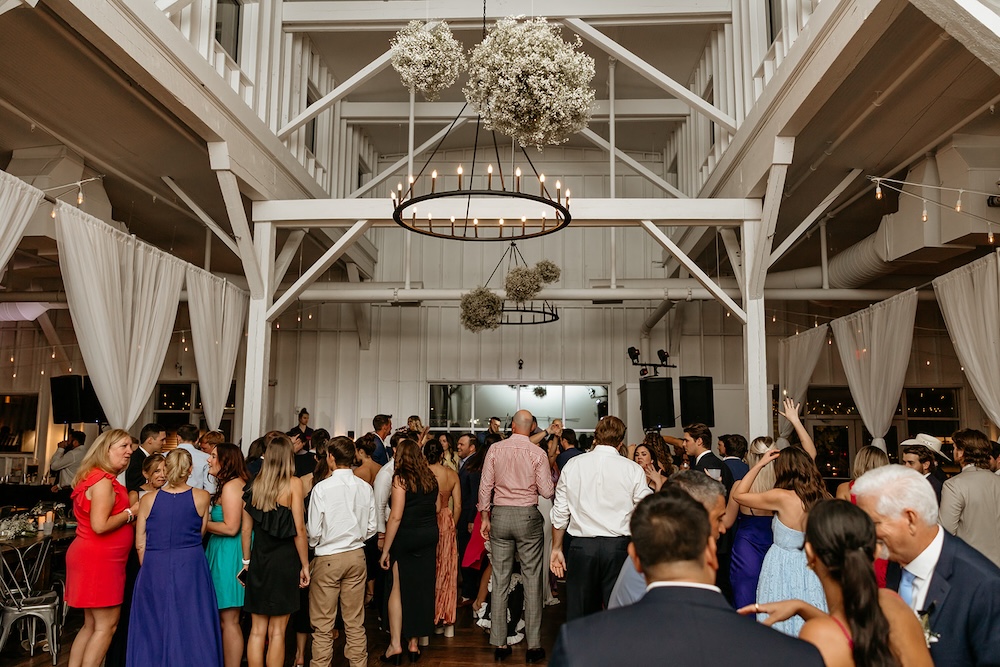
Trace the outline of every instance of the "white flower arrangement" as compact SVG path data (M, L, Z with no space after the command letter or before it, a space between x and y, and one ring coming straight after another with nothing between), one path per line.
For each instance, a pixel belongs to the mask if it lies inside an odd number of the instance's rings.
M436 100L440 91L454 84L465 63L462 45L455 39L446 23L442 22L430 30L426 30L422 21L411 21L408 25L399 31L391 42L392 64L394 68L400 75L403 85L409 89L421 92L426 100L431 101Z
M503 300L488 288L480 286L463 295L460 302L461 312L460 319L464 328L474 333L489 329L495 329L500 325L503 306Z
M507 297L516 302L522 303L533 299L541 289L542 280L538 272L532 268L518 266L510 270L505 279L505 288Z
M476 108L487 128L512 137L523 146L541 146L563 143L573 134L585 128L589 122L596 92L589 86L595 71L594 59L579 50L582 43L578 35L575 42L564 41L557 26L548 23L545 18L519 21L515 18L508 17L499 20L484 40L471 51L469 61L469 80L463 91L468 102Z

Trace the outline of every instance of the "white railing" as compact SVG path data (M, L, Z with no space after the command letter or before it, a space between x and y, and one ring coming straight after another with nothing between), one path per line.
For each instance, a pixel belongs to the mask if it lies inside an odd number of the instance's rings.
M759 98L767 84L778 70L782 62L799 35L805 27L815 8L821 0L781 0L780 6L782 27L777 34L753 74L754 81L753 86L754 101Z
M249 107L253 108L253 99L254 87L253 82L248 76L217 41L212 42L214 60L213 64L216 71Z

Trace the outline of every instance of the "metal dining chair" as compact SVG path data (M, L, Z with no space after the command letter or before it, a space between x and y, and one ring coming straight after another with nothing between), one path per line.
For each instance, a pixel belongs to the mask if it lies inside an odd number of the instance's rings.
M22 550L10 547L0 551L0 651L4 647L14 625L22 619L29 619L29 649L32 656L35 648L35 619L39 619L45 624L48 647L54 667L58 661L58 644L60 624L60 598L55 590L39 590L39 583L51 550L51 538L47 537L40 542L30 545Z

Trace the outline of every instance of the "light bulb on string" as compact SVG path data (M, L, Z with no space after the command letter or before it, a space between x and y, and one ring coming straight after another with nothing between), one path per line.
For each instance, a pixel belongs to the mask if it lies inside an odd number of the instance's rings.
M877 200L883 200L883 193L881 187L881 180L877 178L876 185L875 196Z
M962 195L964 191L963 190L959 190L958 198L955 205L955 211L957 212L961 212L962 208Z
M923 222L927 222L928 218L927 204L926 200L923 200L923 208L921 218Z
M82 205L84 201L84 196L82 188L82 184L81 186L80 184L78 192L77 203L78 205Z
M311 312L308 315L308 319L311 320L313 316Z
M992 245L994 244L994 235L991 227L989 230L988 236L988 240L987 238L989 244Z

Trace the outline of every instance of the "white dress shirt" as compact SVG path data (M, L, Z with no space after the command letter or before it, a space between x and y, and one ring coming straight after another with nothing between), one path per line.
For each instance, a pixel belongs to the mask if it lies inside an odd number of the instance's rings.
M330 476L313 487L310 498L307 529L309 544L315 548L316 556L326 556L344 553L363 548L364 542L375 534L377 525L374 493L370 485L354 475L350 468L335 469Z
M215 494L216 486L214 479L210 474L208 461L209 455L200 450L192 443L183 442L177 445L177 449L183 449L189 452L192 458L192 472L188 479L188 484L193 487L205 490L211 494Z
M902 568L915 576L912 586L912 608L917 612L924 610L925 601L930 582L942 551L944 540L944 530L937 525L937 532L933 540L920 554Z
M695 582L681 581L655 581L647 585L646 592L655 588L681 587L688 588L693 588L706 590L721 594L721 589L714 585Z
M553 528L565 529L572 537L617 537L630 535L629 521L635 505L644 497L651 494L644 471L638 464L620 455L615 448L599 444L592 451L573 457L565 464L556 486L551 518Z
M391 493L393 474L394 476L394 457L389 462L380 469L376 476L373 484L375 497L377 521L377 531L380 533L385 533L389 509L388 504Z
M72 449L58 448L54 454L50 463L50 472L58 472L58 485L61 487L72 487L74 478L79 466L87 452L87 447L78 446Z

